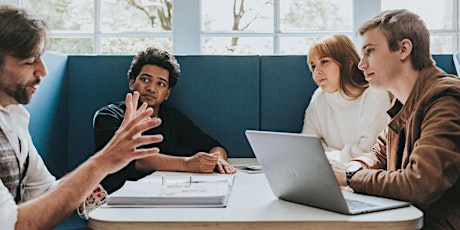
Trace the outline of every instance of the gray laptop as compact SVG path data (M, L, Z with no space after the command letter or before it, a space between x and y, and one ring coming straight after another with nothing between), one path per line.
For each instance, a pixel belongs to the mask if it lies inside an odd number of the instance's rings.
M411 203L373 196L364 195L342 190L339 185L326 157L319 138L296 133L289 133L247 130L246 135L253 151L265 174L274 195L280 199L350 215L377 211L409 206Z

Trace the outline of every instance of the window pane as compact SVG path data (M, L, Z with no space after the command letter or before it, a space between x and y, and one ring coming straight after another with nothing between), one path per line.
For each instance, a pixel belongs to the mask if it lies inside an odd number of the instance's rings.
M280 39L280 54L287 55L293 55L291 54L300 55L307 55L310 48L313 44L321 39L321 37L284 37Z
M101 0L101 28L103 32L124 31L168 31L172 30L172 0L152 0L130 1L108 0Z
M202 54L259 54L273 54L273 38L257 37L208 37L202 39Z
M431 53L434 54L452 54L453 50L452 44L453 46L453 40L451 36L431 36L430 38L431 40L430 45Z
M48 50L68 54L93 54L93 39L89 38L52 38L49 45Z
M23 0L24 7L34 14L46 21L51 30L70 30L87 32L95 30L94 29L93 9L94 5L92 0L81 0L77 1L67 0Z
M453 49L451 53L460 52L460 48L459 50L460 44L460 36L457 32L457 44L455 44L453 45L457 47L457 49L455 50ZM457 74L460 75L460 72Z
M290 31L352 31L353 15L352 0L312 0L308 1L302 0L282 0L280 3L280 27L283 32Z
M153 47L168 51L168 52L172 52L172 38L138 38L114 37L112 38L101 38L102 50L102 54L128 54L135 55L139 50L144 50L148 47Z
M202 31L273 31L273 0L251 0L247 1L241 0L202 0L201 4L202 9L201 16ZM235 17L233 11L233 6L234 1L236 2ZM243 10L239 10L241 5Z
M437 1L429 0L403 0L405 1L397 0L382 0L382 10L397 9L405 8L419 15L425 23L430 30L434 30L451 29L453 28L452 21L453 23L453 9L452 0L435 0Z

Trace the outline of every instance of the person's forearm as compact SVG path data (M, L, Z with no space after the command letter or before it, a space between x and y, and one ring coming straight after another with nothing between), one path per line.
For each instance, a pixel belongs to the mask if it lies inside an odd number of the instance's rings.
M144 172L148 172L153 170L162 171L188 171L188 169L185 161L185 157L181 157L173 156L162 154L157 154L155 155L147 158L136 160L136 169L137 169Z
M80 204L91 191L103 178L107 174L107 170L103 168L104 164L93 157L68 175L61 179L59 184L49 192L37 198L19 205L18 214L18 220L16 225L16 229L51 229L65 219L69 215L78 208Z

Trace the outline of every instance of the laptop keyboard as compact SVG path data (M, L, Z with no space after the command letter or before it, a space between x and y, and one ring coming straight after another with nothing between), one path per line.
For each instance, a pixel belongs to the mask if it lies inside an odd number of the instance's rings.
M349 210L365 209L370 208L378 206L373 204L372 204L355 200L346 199L346 202L349 208Z

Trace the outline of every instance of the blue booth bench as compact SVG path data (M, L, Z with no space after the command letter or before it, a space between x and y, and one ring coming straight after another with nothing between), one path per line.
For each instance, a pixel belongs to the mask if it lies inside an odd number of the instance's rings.
M306 56L298 55L276 56L178 56L177 58L181 66L181 78L173 89L170 99L166 102L173 105L186 114L202 129L216 138L227 148L230 157L254 157L244 133L247 129L301 132L304 113L313 92L316 88L306 63ZM50 73L42 81L41 88L35 95L31 103L25 106L31 114L30 130L34 143L52 173L59 178L72 170L94 153L93 130L93 116L96 110L109 103L124 100L125 94L129 92L127 74L133 56L94 56L66 55L47 51L43 57ZM455 67L451 55L432 55L439 67L448 73L456 74ZM75 220L74 215L58 227L64 229L86 225L83 221Z

